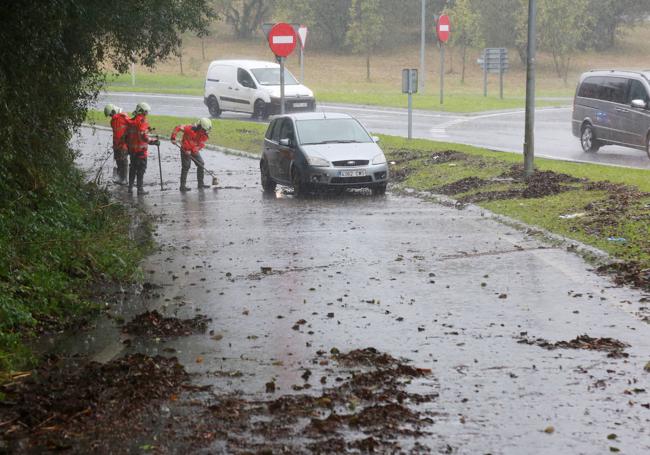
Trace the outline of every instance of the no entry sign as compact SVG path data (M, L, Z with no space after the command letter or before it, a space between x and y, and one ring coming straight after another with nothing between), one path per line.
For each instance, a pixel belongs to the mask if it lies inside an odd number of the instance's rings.
M447 43L450 37L450 21L448 15L441 15L437 22L436 29L438 40L443 43Z
M289 24L285 23L276 23L271 29L268 35L268 40L270 48L275 55L281 57L286 57L292 53L296 46L297 42L297 37L293 27Z

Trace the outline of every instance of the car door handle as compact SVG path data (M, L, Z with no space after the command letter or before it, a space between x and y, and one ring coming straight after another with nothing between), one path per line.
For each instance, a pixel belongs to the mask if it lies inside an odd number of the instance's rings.
M230 86L229 85L228 89L232 90L232 87Z

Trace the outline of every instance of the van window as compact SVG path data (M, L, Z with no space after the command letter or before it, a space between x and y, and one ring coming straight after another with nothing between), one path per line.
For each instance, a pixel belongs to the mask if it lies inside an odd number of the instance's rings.
M626 103L627 95L628 79L624 78L606 77L601 88L601 90L599 98L603 100L622 104Z
M240 84L245 87L254 89L257 87L256 86L250 74L245 69L239 68L238 67L237 74L237 79Z
M578 91L578 96L588 98L599 98L599 89L601 86L604 78L600 77L587 77L582 83Z
M629 93L627 101L627 104L631 104L632 100L642 100L647 103L650 101L650 98L645 87L640 81L636 80L631 80L630 84Z

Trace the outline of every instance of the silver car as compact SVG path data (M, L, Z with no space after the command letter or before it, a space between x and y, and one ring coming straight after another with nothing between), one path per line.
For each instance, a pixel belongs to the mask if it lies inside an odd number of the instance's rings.
M273 192L277 184L292 186L296 194L300 195L314 190L330 188L370 188L374 195L384 195L389 178L389 172L386 158L377 143L378 139L371 136L358 120L346 114L334 113L298 113L274 117L266 131L260 163L261 181L264 191Z
M650 71L634 71L602 70L584 73L581 77L576 92L573 111L572 128L573 134L580 139L584 152L596 152L601 146L611 144L624 146L646 151L650 158Z

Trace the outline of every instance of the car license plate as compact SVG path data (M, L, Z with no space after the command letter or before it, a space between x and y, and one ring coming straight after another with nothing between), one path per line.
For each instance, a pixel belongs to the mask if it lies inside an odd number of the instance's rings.
M308 104L306 102L302 102L300 103L293 103L293 107L296 108L306 108Z
M366 176L366 171L364 170L349 170L347 171L340 171L340 177L359 177Z

